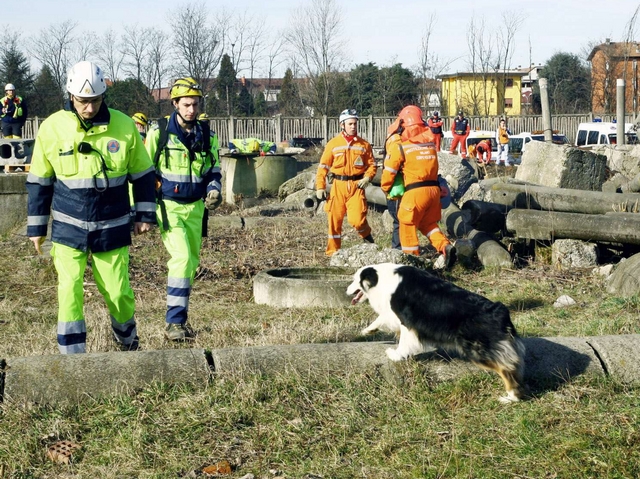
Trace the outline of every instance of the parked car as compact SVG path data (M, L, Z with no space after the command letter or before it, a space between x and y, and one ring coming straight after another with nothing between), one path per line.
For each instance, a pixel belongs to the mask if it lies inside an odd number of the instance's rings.
M594 121L596 122L580 123L576 134L575 145L579 147L583 147L590 148L597 145L615 145L617 142L617 132L618 124L614 122L604 122ZM638 137L633 123L625 123L624 130L627 144L638 144Z
M532 141L545 141L544 132L542 131L534 131L532 132L525 132L510 136L509 141L509 155L514 162L518 163L525 150L528 143ZM559 145L570 144L569 140L565 135L560 133L556 129L552 133L552 142Z

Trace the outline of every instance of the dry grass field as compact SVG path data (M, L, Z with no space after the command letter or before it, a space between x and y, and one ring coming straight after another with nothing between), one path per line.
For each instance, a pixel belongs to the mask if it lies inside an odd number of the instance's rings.
M269 376L251 375L213 380L205 392L160 384L110 399L91 400L71 406L0 405L0 478L150 478L207 477L202 469L228 460L232 471L224 477L272 479L278 478L640 478L640 390L604 378L568 377L558 387L544 390L527 401L506 406L496 401L503 385L496 375L473 375L453 381L437 382L425 375L418 362L408 361L403 367L403 381L391 385L375 372L346 370L343 374L294 373ZM131 277L137 300L137 320L142 349L245 346L363 340L358 333L374 316L368 305L342 308L280 309L253 303L252 278L260 271L272 267L329 265L324 253L326 231L324 220L303 212L263 220L259 227L244 229L220 227L222 217L236 212L226 205L210 218L209 235L204 241L201 266L191 299L190 322L197 335L191 343L167 343L163 337L167 254L162 248L158 231L135 239L131 251ZM522 267L498 271L484 270L477 265L458 265L444 277L466 288L506 304L521 335L545 337L640 333L640 301L607 295L601 279L589 270L558 271L550 266L548 252L540 246L535 258L525 258ZM48 257L36 257L29 241L17 232L0 240L2 281L0 285L0 358L56 354L56 274ZM85 281L89 352L114 351L107 311L88 270ZM70 465L56 465L46 457L47 447L60 439L80 445ZM390 245L390 235L383 230L379 212L370 212L375 240L382 246ZM562 294L573 296L576 307L555 309L551 304ZM345 228L344 248L360 242L350 228Z

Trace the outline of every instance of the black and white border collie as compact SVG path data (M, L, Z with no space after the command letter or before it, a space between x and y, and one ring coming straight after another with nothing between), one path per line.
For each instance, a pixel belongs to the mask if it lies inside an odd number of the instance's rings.
M414 267L387 263L362 267L354 275L354 279L347 289L347 295L353 295L352 304L356 304L367 299L379 317L361 332L364 336L385 328L399 335L398 347L386 349L387 356L393 361L399 361L428 350L429 346L455 350L480 368L494 371L499 374L504 382L507 394L499 399L504 403L517 401L523 397L524 347L512 323L508 309L501 303L492 301Z

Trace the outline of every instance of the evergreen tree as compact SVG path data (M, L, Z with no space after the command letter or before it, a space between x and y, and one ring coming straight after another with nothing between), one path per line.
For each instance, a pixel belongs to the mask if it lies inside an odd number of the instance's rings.
M235 111L234 106L236 102L236 89L235 91L236 74L230 58L228 54L224 54L221 60L219 73L216 86L219 99L225 104L226 108L225 114L230 115Z
M33 90L34 76L31 72L28 60L23 53L19 50L17 45L18 37L10 37L6 37L0 57L0 82L3 88L6 83L13 83L16 87L16 94L25 97L29 96Z
M142 81L132 78L114 82L107 90L105 96L105 102L110 107L121 111L129 115L139 112L147 114L151 111L155 111L157 107L153 98Z
M302 112L301 104L299 100L299 95L297 87L293 79L293 72L288 68L285 73L280 93L278 96L277 101L279 111L282 115L289 116L300 116Z
M327 114L331 116L338 116L344 109L356 107L352 104L349 92L349 88L347 80L343 74L337 74L332 82L327 82L330 86L330 90ZM358 110L359 115L363 113Z
M577 55L568 53L555 53L547 62L545 66L540 72L539 76L548 79L548 92L550 107L555 114L572 114L589 112L591 108L591 79L590 70ZM534 87L534 93L539 99L539 87L537 82Z
M267 104L263 92L258 91L254 98L254 115L258 117L263 117L268 115Z
M357 65L350 73L348 83L350 103L361 115L372 115L374 98L376 93L375 88L379 72L379 68L374 63L370 63Z
M376 86L376 90L377 94L374 98L374 114L385 115L395 115L405 106L412 104L417 104L418 92L417 83L413 73L400 64L396 64L390 67L384 67L380 69Z
M31 117L46 117L59 110L63 107L64 101L64 96L57 84L48 66L43 66L34 83L32 92L29 96L29 110L28 115Z
M254 112L254 105L253 98L249 92L245 85L243 85L240 92L238 96L236 107L236 114L240 116L252 116Z

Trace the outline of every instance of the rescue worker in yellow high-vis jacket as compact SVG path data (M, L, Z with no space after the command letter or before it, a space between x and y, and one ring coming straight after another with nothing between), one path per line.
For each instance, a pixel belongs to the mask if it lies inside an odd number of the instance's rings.
M27 233L39 254L47 233L49 217L52 216L51 254L58 276L58 314L57 341L61 353L83 353L86 349L86 326L83 311L83 279L89 255L96 284L108 307L114 339L121 349L129 350L138 348L137 328L134 316L134 295L129 282L130 206L128 183L132 183L136 210L134 233L139 234L149 231L156 221L154 194L154 168L133 121L123 113L107 108L103 98L106 86L102 70L91 62L81 61L68 71L66 88L69 94L69 107L52 115L41 124L37 135L26 185L28 193L28 220Z
M166 121L162 121L148 132L145 144L149 153L155 164L160 186L158 193L158 219L163 242L170 256L168 263L167 302L165 337L171 341L186 340L191 334L187 326L189 300L192 286L199 263L203 231L203 218L206 213L204 208L211 210L219 206L222 201L221 190L221 174L218 152L218 137L210 132L208 123L197 119L204 102L201 86L192 78L179 78L173 85L169 93L175 110Z
M424 234L435 248L443 255L445 268L450 268L456 260L456 249L441 231L437 223L441 218L441 196L447 193L441 190L442 186L438 179L438 157L432 134L422 118L422 111L416 105L409 105L402 110L390 128L394 141L387 141L387 155L384 161L384 168L381 179L381 189L388 195L392 188L397 175L402 172L404 180L404 193L397 208L397 214L401 247L404 253L418 255L419 249L418 231Z
M316 196L319 201L326 199L324 208L328 215L328 240L326 250L328 256L333 255L341 246L342 224L346 213L349 224L354 227L359 236L369 243L374 242L366 216L367 212L367 201L365 195L365 190L375 175L376 169L371 145L366 141L358 136L357 129L358 117L354 109L343 110L338 119L343 131L328 142L321 157L316 179ZM332 181L331 191L328 197L326 192L327 178L330 174Z

